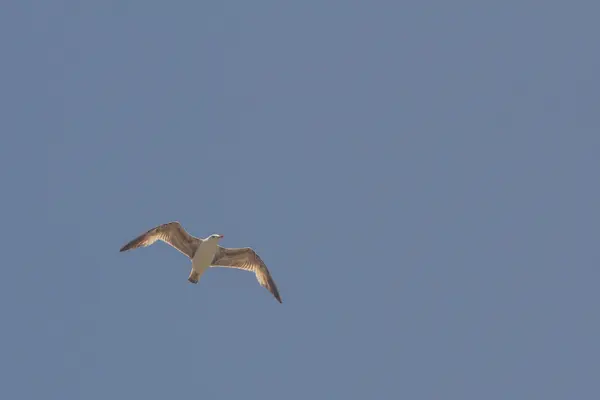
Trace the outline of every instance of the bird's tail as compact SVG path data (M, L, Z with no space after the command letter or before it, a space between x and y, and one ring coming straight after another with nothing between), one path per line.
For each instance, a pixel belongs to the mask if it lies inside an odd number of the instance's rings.
M200 277L200 273L193 269L192 269L188 278L188 281L192 283L197 284L198 282Z

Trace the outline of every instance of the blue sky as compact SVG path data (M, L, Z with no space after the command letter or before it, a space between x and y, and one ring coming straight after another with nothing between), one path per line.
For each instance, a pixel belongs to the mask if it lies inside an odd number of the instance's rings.
M3 178L3 276L0 282L2 399L87 399L126 398L295 399L318 398L365 399L588 399L599 397L598 237L600 93L597 2L465 1L398 2L386 1L258 1L137 2L10 1L0 16L0 39L3 48L1 173ZM223 246L255 248L268 265L284 299L281 305L247 272L211 268L197 286L187 282L190 261L163 243L124 254L117 251L124 243L151 227L177 219L195 236L224 233Z

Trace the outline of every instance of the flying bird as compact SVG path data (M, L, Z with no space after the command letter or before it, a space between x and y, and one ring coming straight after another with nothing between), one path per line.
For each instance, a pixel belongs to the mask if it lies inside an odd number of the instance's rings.
M119 251L122 252L136 248L149 246L158 240L165 242L188 257L192 263L192 268L187 281L197 284L200 278L209 267L216 267L235 268L253 272L261 286L265 287L278 301L282 303L276 284L263 261L252 248L225 248L217 245L224 235L213 234L203 239L192 236L185 230L179 222L175 221L160 225L140 235L123 246Z

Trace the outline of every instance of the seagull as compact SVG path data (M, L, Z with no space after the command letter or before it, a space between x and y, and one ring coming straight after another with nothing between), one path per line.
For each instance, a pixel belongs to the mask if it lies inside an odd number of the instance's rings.
M149 246L158 240L165 242L188 257L192 263L192 268L187 281L197 284L200 278L209 267L216 267L235 268L254 272L260 285L266 288L278 301L282 303L276 284L265 264L255 251L249 247L243 248L225 248L217 245L224 236L220 234L213 234L203 239L192 236L185 230L179 222L175 221L160 225L147 231L124 245L119 251L122 252L136 248Z

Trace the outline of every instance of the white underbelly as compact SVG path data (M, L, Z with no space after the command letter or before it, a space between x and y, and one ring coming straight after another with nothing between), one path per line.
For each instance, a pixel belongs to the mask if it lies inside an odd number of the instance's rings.
M192 268L199 273L203 273L211 264L214 258L215 253L217 248L217 243L206 242L202 242L199 247L194 256L192 260Z

